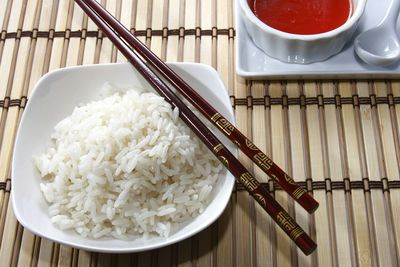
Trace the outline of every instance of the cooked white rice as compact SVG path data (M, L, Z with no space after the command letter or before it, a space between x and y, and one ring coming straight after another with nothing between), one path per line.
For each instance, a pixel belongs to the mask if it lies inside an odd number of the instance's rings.
M223 169L217 160L182 121L178 117L178 109L172 110L170 105L160 97L152 93L139 93L134 90L126 90L106 97L101 100L76 108L71 115L57 124L51 138L51 144L46 153L33 157L42 178L40 188L49 205L49 214L53 223L62 230L72 229L84 237L99 238L105 236L123 239L130 239L136 236L148 237L152 235L168 237L177 225L200 214L208 204L214 186Z

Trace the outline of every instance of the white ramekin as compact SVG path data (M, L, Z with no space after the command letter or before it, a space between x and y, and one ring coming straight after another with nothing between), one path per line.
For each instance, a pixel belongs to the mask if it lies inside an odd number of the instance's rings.
M353 0L353 11L351 17L341 26L331 31L319 34L306 35L296 34L292 34L277 30L265 24L254 15L248 4L248 0L238 0L240 5L240 11L239 13L243 20L247 31L251 37L254 43L268 55L284 62L305 64L324 60L340 52L347 41L351 38L357 27L361 17L364 11L367 0Z

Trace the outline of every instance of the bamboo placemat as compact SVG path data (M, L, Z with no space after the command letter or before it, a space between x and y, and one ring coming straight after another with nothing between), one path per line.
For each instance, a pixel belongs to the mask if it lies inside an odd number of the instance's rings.
M10 179L12 149L17 128L26 104L37 80L48 71L66 66L96 63L125 61L121 55L71 0L1 0L0 5L0 143L0 266L202 266L399 266L400 214L399 168L400 156L400 82L392 80L344 81L340 80L320 81L247 81L235 75L234 64L235 33L234 24L234 0L148 0L100 1L164 60L198 62L208 64L216 68L227 86L235 112L238 127L290 174L315 196L321 206L314 215L310 216L295 204L264 174L256 168L241 154L240 159L245 163L318 243L318 250L310 256L304 256L248 195L241 186L237 187L226 210L219 220L207 229L189 239L165 248L141 253L115 255L87 252L71 248L37 237L19 225L13 214L10 198Z

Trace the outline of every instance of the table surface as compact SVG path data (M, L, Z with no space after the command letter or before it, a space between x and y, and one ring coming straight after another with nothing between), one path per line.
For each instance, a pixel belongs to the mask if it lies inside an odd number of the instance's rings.
M270 190L278 200L310 234L318 244L318 249L310 256L304 256L240 186L236 187L228 206L218 221L205 230L189 239L167 247L142 253L124 254L111 254L93 253L75 249L52 242L34 235L19 225L13 214L10 197L12 148L20 119L35 83L42 75L54 69L75 65L126 61L123 57L99 31L72 0L1 0L0 5L0 192L0 256L1 266L249 266L400 266L400 182L399 178L400 146L400 83L396 80L263 80L249 81L235 75L235 53L234 0L146 0L100 1L157 54L166 61L201 62L212 66L218 71L227 87L235 113L237 126L284 169L311 192L321 205L313 216L307 214L241 154L240 159Z

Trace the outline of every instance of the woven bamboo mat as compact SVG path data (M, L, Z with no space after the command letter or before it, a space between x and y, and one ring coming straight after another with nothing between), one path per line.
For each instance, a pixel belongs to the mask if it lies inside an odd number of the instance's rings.
M36 81L48 71L66 66L96 63L125 61L121 55L71 0L1 0L0 5L0 205L0 266L202 266L400 266L400 182L399 178L400 146L400 82L391 80L387 81L247 81L235 75L234 66L235 33L233 12L234 0L148 0L100 1L164 60L198 62L208 64L216 68L227 86L235 112L238 127L290 174L311 192L320 203L320 207L314 215L310 216L291 201L277 186L240 154L241 159L265 184L278 200L311 235L318 244L318 250L307 258L296 248L240 186L237 187L225 212L216 223L188 240L161 249L141 253L116 255L86 252L65 246L37 237L19 225L13 214L10 198L10 165L15 135L22 114Z

